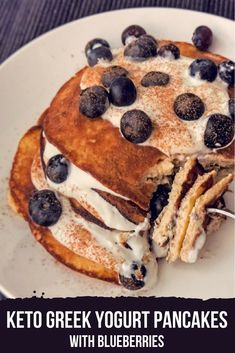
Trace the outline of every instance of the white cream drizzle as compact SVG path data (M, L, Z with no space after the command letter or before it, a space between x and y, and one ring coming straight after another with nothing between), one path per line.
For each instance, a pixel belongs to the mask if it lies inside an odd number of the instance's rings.
M177 65L177 74L183 80L179 90L176 91L176 96L182 93L189 92L194 93L200 97L200 92L203 96L202 99L206 107L204 115L195 121L182 121L185 125L191 137L191 147L184 143L178 144L172 143L170 147L170 155L185 154L211 153L213 151L204 145L204 133L209 115L217 113L229 115L228 108L228 102L229 96L227 90L227 85L220 79L218 74L216 79L212 82L202 80L197 76L192 78L189 74L188 68L194 59L182 56L176 60L172 60L158 56L141 62L133 62L133 70L139 70L144 74L151 71L160 71L169 74L172 79ZM127 107L118 107L111 105L102 116L102 118L108 120L116 127L120 128L120 120L122 116L127 110L138 109L145 111L154 123L159 123L159 117L162 113L161 109L161 105L149 101L149 97L139 94L135 102L131 105ZM124 67L131 62L122 55L123 48L113 50L113 60L110 62L104 60L100 60L98 65L102 67L108 67L114 65L120 65ZM89 86L89 80L86 82L86 78L82 78L80 86L83 90ZM141 145L152 146L155 144L150 138ZM215 96L216 101L211 98ZM167 153L163 149L162 152ZM197 90L200 86L200 91ZM138 84L137 89L138 92Z
M121 239L122 232L117 230L111 230L105 229L92 222L88 221L73 210L68 199L60 195L59 198L62 205L63 212L62 213L63 216L59 219L57 223L49 228L57 240L66 245L66 242L69 238L66 233L69 232L69 228L71 227L71 224L77 224L89 231L99 244L103 247L107 249L117 258L128 258L128 260L141 260L144 254L147 249L147 243L144 237L139 236L139 233L132 232L127 234L135 239L134 243L132 241L133 251L128 249L123 246L117 245L120 243ZM142 227L145 227L145 224L142 224Z
M42 175L40 176L34 171L31 175L34 186L39 190L48 187L60 193L56 195L62 204L62 213L57 223L52 226L48 227L52 233L53 237L66 247L75 253L80 254L78 250L79 244L79 240L74 236L75 226L77 225L87 230L100 246L108 250L115 258L119 264L116 270L127 277L131 278L132 271L131 266L133 262L142 263L146 266L147 272L144 279L145 285L143 288L145 290L153 287L157 281L157 276L158 268L156 260L154 256L149 249L148 237L149 221L148 216L142 223L135 225L127 220L120 214L115 214L115 208L102 199L97 202L97 207L99 204L99 211L106 220L106 215L102 214L106 209L108 213L113 215L112 221L112 226L118 222L125 228L131 228L124 231L115 229L111 230L105 229L94 223L87 220L73 210L68 198L67 200L68 195L62 194L60 190L53 188L61 184L52 183L53 187L51 186L51 182ZM56 155L59 152L53 145L49 146L49 151L53 154L47 153L46 163L48 156ZM91 249L86 249L87 258L94 259ZM126 248L123 244L123 235L130 248ZM102 209L102 202L104 201L104 209ZM75 197L76 192L71 195ZM94 192L95 195L99 196L98 194ZM47 141L46 145L50 144Z
M99 215L100 215L104 222L108 227L118 229L124 231L128 231L136 229L136 225L128 220L119 212L117 208L109 203L100 196L93 188L104 191L119 197L126 199L126 198L114 192L106 187L89 174L85 172L70 162L69 169L69 174L66 180L59 184L53 182L47 177L47 182L50 188L58 192L67 197L71 197L77 200L81 200L87 203L94 208ZM44 152L43 157L46 164L50 158L56 155L61 153L57 148L46 140Z
M204 229L202 228L201 227L201 232L196 241L194 247L189 250L187 256L185 253L184 256L184 261L190 263L194 263L197 261L198 255L200 251L204 245L206 240L206 233Z
M52 226L48 227L56 240L74 252L80 255L79 251L75 250L78 248L71 243L71 237L74 238L74 242L77 242L76 237L74 237L74 226L78 225L87 230L101 247L106 249L117 259L119 264L116 270L121 274L131 279L132 270L131 269L132 262L143 263L147 269L147 273L144 279L145 285L143 289L150 289L157 283L157 273L158 269L157 262L153 254L150 252L147 237L148 221L146 220L137 226L135 231L126 233L126 241L131 248L132 249L125 248L122 244L122 238L123 232L116 230L109 230L102 228L94 223L88 221L74 211L71 206L69 200L61 195L57 195L62 205L62 214L57 223ZM87 257L93 260L92 251L89 255L89 249L87 249ZM140 232L144 232L145 233L140 235Z
M74 165L75 164L70 163L70 176L72 180L72 181L75 185L79 180L79 187L82 189L89 189L94 188L103 191L107 192L115 196L117 196L123 199L128 200L128 198L117 193L105 186L92 176L90 173L86 172L79 168ZM44 156L45 161L47 161L52 157L56 155L62 153L56 147L47 140L46 141L45 148L43 158Z

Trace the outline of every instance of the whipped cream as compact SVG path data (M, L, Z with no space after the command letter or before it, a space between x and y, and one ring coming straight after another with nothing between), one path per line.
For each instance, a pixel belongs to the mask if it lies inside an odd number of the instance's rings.
M189 250L187 254L185 252L184 254L183 261L190 263L194 263L197 261L198 255L200 251L203 247L205 243L206 239L206 234L205 230L201 227L200 232L200 234L196 240L194 246Z
M138 227L135 232L129 232L124 234L117 230L110 230L104 229L97 225L86 220L78 214L74 212L68 199L60 195L59 197L63 210L62 215L56 224L50 227L49 228L54 237L62 244L76 253L80 255L79 244L75 244L70 240L76 241L76 237L74 237L74 227L78 225L87 230L95 239L98 244L112 253L115 258L118 262L116 270L127 277L131 278L131 264L134 262L143 262L147 270L147 274L144 280L145 282L145 289L152 287L157 282L157 263L152 253L150 252L147 238L148 222L146 221L138 225ZM131 248L126 248L122 243L122 238L125 234L125 240ZM89 250L88 248L87 257L94 261L93 253L89 255ZM144 231L144 235L139 233Z
M204 145L204 133L209 116L214 113L220 113L225 115L229 115L228 108L228 101L229 97L226 84L218 77L212 82L202 80L198 77L191 77L187 69L194 59L182 56L176 60L172 60L158 56L141 62L131 61L124 57L123 53L124 48L113 50L113 60L109 62L102 60L93 69L105 68L110 66L117 65L124 67L129 72L129 76L133 81L137 89L137 99L133 104L127 107L117 107L111 104L107 110L102 116L102 118L108 120L116 127L120 128L120 121L122 116L127 110L136 109L143 110L151 119L154 126L154 130L151 136L142 145L152 146L157 148L167 155L211 153L213 151ZM199 96L202 100L205 106L205 114L196 121L183 121L176 116L173 110L173 103L177 96L185 92L190 92ZM143 87L140 82L144 75L151 71L160 71L166 73L170 76L170 83L165 87ZM93 75L88 67L88 72L84 72L81 82L81 89L84 89L95 84L101 84L99 75ZM166 131L166 138L158 134L158 128Z
M148 240L149 219L147 217L142 224L135 225L131 224L134 230L125 231L113 229L114 230L105 229L94 223L87 220L78 213L74 211L67 197L60 193L56 197L60 200L62 207L62 213L57 223L52 226L48 227L54 238L66 247L78 255L83 256L93 261L100 262L100 254L95 244L91 241L89 246L84 246L84 242L82 230L86 230L99 246L108 251L102 257L102 263L108 268L112 268L113 264L115 265L115 270L126 277L131 278L133 262L143 263L147 271L144 280L145 284L144 289L152 288L155 284L157 280L157 275L158 267L154 255L150 252ZM51 188L41 168L38 172L33 167L31 175L34 186L38 189ZM114 259L110 257L109 253L113 255ZM128 243L128 247L124 246Z
M67 179L62 183L58 184L53 182L48 178L45 178L49 187L54 190L67 197L73 198L84 202L91 206L101 217L103 221L108 227L118 229L124 231L130 231L135 229L136 225L128 220L119 212L117 208L102 198L94 189L96 189L107 192L113 195L117 196L126 200L126 198L114 192L102 184L90 174L85 172L70 162L69 167L69 173ZM51 157L62 153L57 148L46 140L43 158L46 165Z

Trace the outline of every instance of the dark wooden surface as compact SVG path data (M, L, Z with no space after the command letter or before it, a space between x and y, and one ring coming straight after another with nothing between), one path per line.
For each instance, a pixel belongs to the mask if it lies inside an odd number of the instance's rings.
M51 29L73 20L97 13L118 9L134 7L145 7L152 6L185 8L214 14L232 19L234 19L234 0L0 0L0 63L22 46L41 34L46 32Z

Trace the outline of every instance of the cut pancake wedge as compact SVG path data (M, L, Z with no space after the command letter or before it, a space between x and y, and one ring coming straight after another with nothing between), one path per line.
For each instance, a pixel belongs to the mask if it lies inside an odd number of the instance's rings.
M47 178L45 180L45 161L41 158L43 154L38 151L35 155L31 170L31 175L38 190L49 186L52 189L71 199L73 204L76 206L76 201L91 214L109 227L112 227L114 217L120 222L116 223L120 230L131 230L135 229L136 224L143 222L147 214L147 213L132 202L113 195L111 194L94 189L87 190L83 190L78 187L71 187L66 181L61 184L56 184L52 182ZM120 227L123 222L124 226L128 226L128 229ZM79 187L79 179L79 177L77 181ZM101 214L106 216L102 218Z
M208 220L207 211L207 207L213 206L216 202L224 193L227 189L229 184L233 179L233 176L230 174L218 182L197 199L197 200L191 214L187 231L185 236L180 254L181 260L185 262L194 263L197 259L199 251L203 246L205 242L206 238L206 231Z
M105 227L78 203L75 210L71 203L70 199L58 193L56 195L61 204L62 210L60 217L55 224L48 227L43 227L33 223L28 213L28 203L31 196L36 190L42 191L48 187L42 167L40 176L41 180L37 190L33 184L31 178L32 165L40 144L41 128L37 126L32 128L24 135L19 144L12 167L10 178L10 193L9 202L11 207L24 217L28 223L33 234L37 241L41 243L47 251L60 261L69 267L75 270L86 274L90 276L119 284L121 282L125 286L130 286L130 280L133 287L130 289L140 289L145 285L145 281L148 281L148 285L155 283L157 275L157 264L154 257L150 251L147 236L148 225L146 221L138 225L138 229L130 232L123 232L119 230L109 229ZM134 272L138 273L138 266L140 262L143 273L141 271L141 279L137 280Z
M175 223L175 219L182 200L187 192L193 184L196 179L198 175L201 171L196 159L189 159L176 175L173 183L168 202L168 204L163 210L157 219L154 229L153 236L153 240L155 243L157 249L158 247L157 256L159 252L159 258L160 257L165 256L167 252L170 240L173 236L174 232L173 234ZM160 255L161 250L161 256Z
M201 175L198 176L195 182L183 199L181 203L180 207L177 213L174 235L170 242L169 250L167 256L167 261L172 262L176 261L179 256L181 248L187 229L189 223L190 215L195 204L197 199L208 189L213 185L213 180L217 172L213 171L212 172Z
M41 129L38 125L30 129L23 137L20 141L18 147L14 160L10 176L9 185L10 185L9 202L10 206L27 221L34 236L44 247L49 253L69 267L77 271L85 273L90 276L118 283L118 273L113 269L105 267L102 263L98 263L76 254L57 241L52 235L51 231L47 228L38 226L30 221L28 214L28 202L29 198L35 189L31 180L31 167L35 154L39 148Z

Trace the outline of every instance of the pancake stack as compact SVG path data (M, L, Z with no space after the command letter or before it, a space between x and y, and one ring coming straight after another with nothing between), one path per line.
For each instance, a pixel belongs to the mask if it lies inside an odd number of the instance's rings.
M217 172L215 170L208 172L204 172L202 168L195 159L189 159L175 176L167 205L160 214L156 221L153 234L153 239L155 243L155 250L159 257L166 257L168 262L175 262L179 257L182 261L190 263L196 262L198 255L206 240L206 235L211 233L219 228L220 224L224 219L224 215L213 215L207 214L207 208L217 206L228 186L233 179L232 173L218 181L216 181Z
M94 57L89 57L91 67L85 67L64 84L34 127L29 130L20 141L14 160L10 178L10 205L28 222L34 236L52 255L68 266L90 276L120 284L130 290L153 287L157 280L157 257L165 255L170 263L178 258L186 262L195 262L199 251L204 244L207 232L220 224L222 218L213 219L206 214L208 206L217 206L233 177L230 172L233 168L234 158L230 122L228 120L228 143L212 148L211 137L205 138L208 127L208 116L227 113L227 102L233 91L218 78L211 82L190 77L186 72L196 57L208 58L218 64L227 59L208 52L200 52L193 46L184 42L157 41L150 36L142 40L151 42L149 55L140 61L132 57L136 39L122 48L112 52L106 49L106 59L94 63ZM200 97L201 115L192 120L179 118L180 112L195 102L195 95ZM155 49L174 44L180 53L176 60L158 55ZM120 85L130 86L130 91L120 92ZM167 194L162 198L161 188L167 188ZM180 101L174 109L174 104L180 95ZM194 107L193 114L198 114L198 109ZM86 51L91 50L91 44Z

